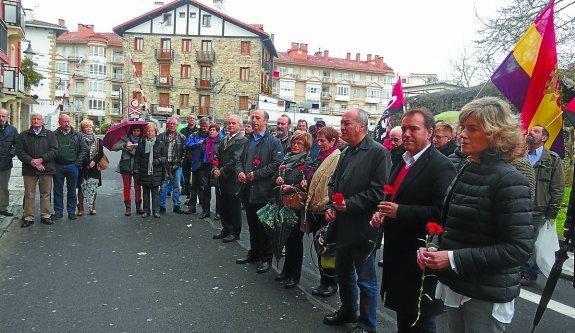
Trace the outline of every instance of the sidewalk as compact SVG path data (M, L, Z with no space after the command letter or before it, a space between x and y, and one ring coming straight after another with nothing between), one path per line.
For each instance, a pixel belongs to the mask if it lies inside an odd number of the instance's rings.
M0 237L7 231L12 221L17 220L21 217L22 213L22 206L24 194L24 190L23 179L21 175L21 161L14 157L13 162L14 166L11 172L11 175L9 183L10 201L8 211L14 213L14 217L8 217L0 216Z

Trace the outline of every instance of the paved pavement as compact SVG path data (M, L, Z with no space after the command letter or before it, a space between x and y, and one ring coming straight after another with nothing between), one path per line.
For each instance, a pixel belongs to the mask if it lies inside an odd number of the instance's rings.
M286 290L273 280L274 274L255 274L255 265L236 265L234 261L245 254L249 239L245 222L241 242L226 244L210 239L217 229L218 221L200 220L195 216L169 214L160 219L123 216L119 176L113 171L118 155L109 153L112 167L104 172L104 186L100 188L98 200L98 215L84 217L75 221L61 220L51 226L36 224L25 230L14 223L7 228L8 232L0 239L0 332L229 332L343 332L346 328L327 327L321 323L322 317L339 306L338 298L318 299L308 293L318 283L318 276L309 236L305 237L303 275L298 289ZM575 323L575 291L567 281L561 279L538 332L563 332ZM536 286L524 289L515 304L516 313L508 332L528 332L545 280L540 278ZM395 332L395 315L378 304L378 332ZM446 332L445 315L438 319L438 332Z

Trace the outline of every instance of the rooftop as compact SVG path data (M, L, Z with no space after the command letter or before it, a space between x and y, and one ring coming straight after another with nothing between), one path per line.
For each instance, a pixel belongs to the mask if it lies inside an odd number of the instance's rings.
M66 32L61 35L57 38L57 42L62 43L80 43L95 42L99 42L110 45L118 46L122 46L122 39L116 34L112 32L95 32L93 25L78 24L78 31Z

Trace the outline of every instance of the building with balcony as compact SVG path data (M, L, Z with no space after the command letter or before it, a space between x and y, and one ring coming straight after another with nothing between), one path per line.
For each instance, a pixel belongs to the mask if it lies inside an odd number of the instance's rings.
M25 91L24 84L24 79L21 66L22 56L21 52L22 46L21 41L26 37L26 31L25 27L26 15L24 11L20 0L11 1L7 0L1 0L0 3L1 10L0 15L0 61L2 65L2 71L0 77L2 78L0 104L9 111L11 124L21 131L29 126L29 113L30 105L34 102Z
M364 109L375 117L382 114L390 99L395 76L393 70L385 64L381 56L368 54L364 60L358 52L354 59L349 52L345 58L338 58L330 57L328 50L310 54L306 43L292 43L290 49L285 52L280 52L275 62L274 94L280 98L294 103L306 112L328 114L339 114L347 108L356 107Z
M128 103L130 99L138 99L143 103L146 96L148 110L154 117L161 118L174 114L206 116L222 118L229 114L248 109L249 105L257 103L260 92L271 91L273 59L277 54L270 35L264 31L261 25L247 24L194 0L180 0L165 5L161 3L156 8L114 28L114 32L122 36L126 60L126 70L130 79L124 83L124 103ZM141 79L143 91L137 83L136 77ZM129 55L133 57L133 67L130 60Z
M98 126L105 122L120 122L125 115L122 99L122 85L124 81L124 55L122 42L119 36L113 33L106 33L96 32L93 25L79 24L77 30L61 34L57 39L56 44L55 72L51 94L57 103L64 97L63 111L75 115L78 121L84 118L93 119ZM74 78L68 88L73 74Z
M56 24L35 19L36 13L26 10L26 37L36 51L33 57L33 61L35 65L34 69L43 76L38 85L30 88L29 94L35 97L36 103L30 105L30 112L39 112L47 116L46 123L49 128L56 127L56 117L51 117L56 115L57 111L58 101L53 98L52 92L54 88L56 63L56 43L57 37L67 31L64 20L61 20ZM26 55L22 54L23 58Z

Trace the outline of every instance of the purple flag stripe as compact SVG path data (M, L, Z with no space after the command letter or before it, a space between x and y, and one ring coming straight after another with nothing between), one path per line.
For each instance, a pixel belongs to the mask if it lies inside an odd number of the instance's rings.
M530 84L531 78L518 63L511 52L498 68L492 76L491 80L494 84L502 93L517 109L521 110L524 103L526 93Z

